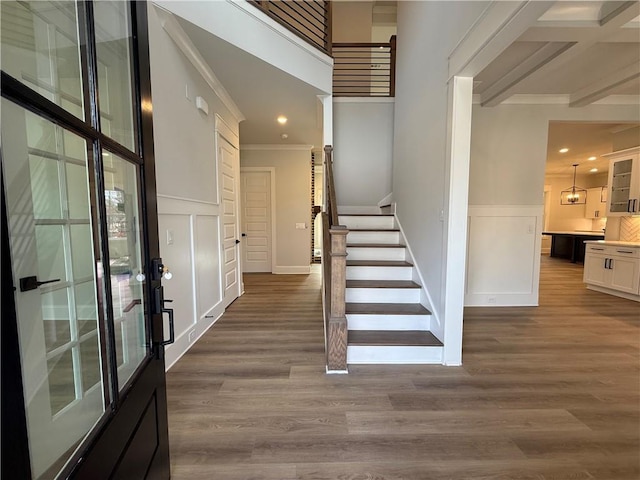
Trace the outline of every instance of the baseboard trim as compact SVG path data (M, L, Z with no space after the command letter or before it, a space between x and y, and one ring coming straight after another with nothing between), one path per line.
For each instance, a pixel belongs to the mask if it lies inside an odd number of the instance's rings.
M272 274L311 274L311 266L276 266L273 270Z
M619 297L638 302L640 302L640 296L603 287L592 285L586 284L587 289Z

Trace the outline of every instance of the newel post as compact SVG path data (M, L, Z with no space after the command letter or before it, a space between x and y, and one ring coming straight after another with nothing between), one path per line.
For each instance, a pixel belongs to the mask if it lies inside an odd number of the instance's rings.
M330 230L331 242L331 251L330 308L328 326L328 333L327 366L328 371L347 371L347 339L348 331L345 310L346 268L346 237L349 230L343 226L332 226Z

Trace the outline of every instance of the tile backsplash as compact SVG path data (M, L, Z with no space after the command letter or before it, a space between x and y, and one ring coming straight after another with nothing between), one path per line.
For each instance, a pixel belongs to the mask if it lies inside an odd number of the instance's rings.
M620 233L619 240L624 241L628 241L635 242L640 241L640 216L631 216L627 217L620 217Z

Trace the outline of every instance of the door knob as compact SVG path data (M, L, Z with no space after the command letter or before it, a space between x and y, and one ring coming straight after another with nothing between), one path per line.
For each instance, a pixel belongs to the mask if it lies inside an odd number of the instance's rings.
M34 290L40 286L45 284L52 283L60 281L60 279L55 279L44 281L38 281L37 276L31 276L27 277L19 278L20 287L20 291L23 292Z

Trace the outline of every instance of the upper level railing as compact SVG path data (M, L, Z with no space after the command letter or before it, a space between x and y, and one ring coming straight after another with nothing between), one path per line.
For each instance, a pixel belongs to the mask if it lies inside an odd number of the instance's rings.
M323 245L322 252L323 274L323 305L325 325L325 338L327 370L331 372L345 372L347 368L347 340L348 330L345 309L346 273L346 239L348 232L346 227L339 225L339 221L333 174L332 146L325 146L324 170L327 187L327 193L322 217L323 227Z
M333 96L338 97L395 97L395 89L396 37L394 34L388 43L334 43L332 49L334 60L333 85Z
M322 51L330 55L332 50L331 29L331 2L318 0L248 0L251 4L255 5L276 21Z

